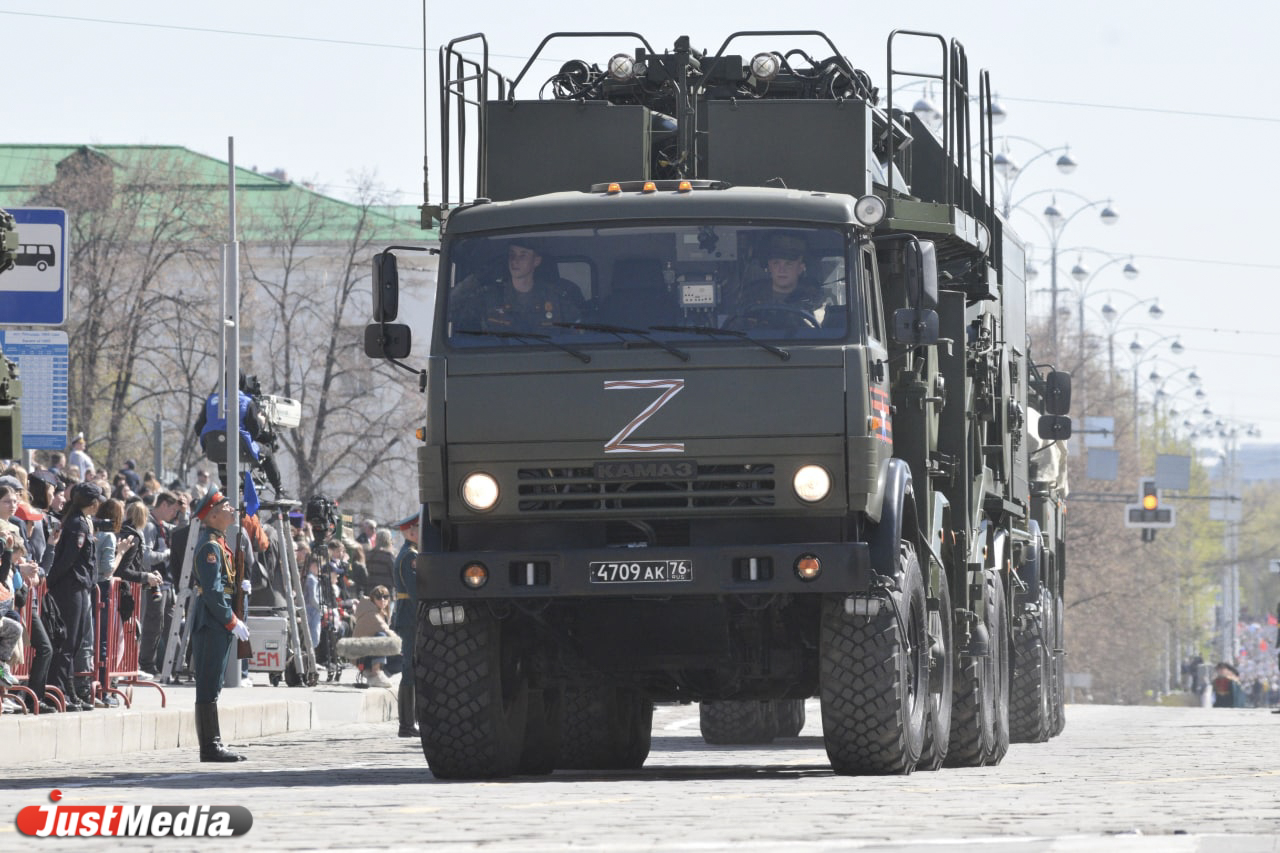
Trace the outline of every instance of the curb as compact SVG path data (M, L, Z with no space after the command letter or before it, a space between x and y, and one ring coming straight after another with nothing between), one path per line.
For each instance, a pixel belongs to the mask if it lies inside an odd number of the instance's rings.
M179 704L183 698L194 698L194 691L171 691L169 708L97 709L91 712L62 713L53 715L6 715L0 722L0 734L7 760L26 765L54 761L136 753L140 751L198 747L192 706ZM224 742L242 742L272 735L345 724L386 722L398 718L395 691L384 689L332 691L308 691L297 698L264 697L259 701L241 691L224 691L219 707L220 728Z

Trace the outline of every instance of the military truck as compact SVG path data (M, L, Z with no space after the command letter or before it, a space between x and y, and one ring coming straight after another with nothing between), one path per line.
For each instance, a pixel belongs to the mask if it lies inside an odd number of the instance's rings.
M654 702L699 702L704 737L713 743L765 741L801 730L806 699L817 697L826 752L837 774L887 774L999 763L1012 740L1044 740L1062 725L1063 482L1043 457L1070 433L1070 377L1034 363L1027 342L1023 246L995 210L989 74L972 86L963 46L933 33L892 32L883 95L821 31L735 32L714 53L695 50L687 37L659 52L639 33L559 33L546 37L513 80L493 70L483 34L455 40L441 48L443 204L424 207L424 225L440 219L438 294L425 368L408 364L414 330L397 320L399 273L394 250L375 256L373 323L366 329L366 352L419 374L426 401L417 453L423 524L414 677L424 756L436 777L465 779L546 773L558 768L640 768L648 754ZM588 38L623 44L605 63L565 62L532 99L516 93L548 44ZM931 130L895 102L895 89L921 79L944 90L941 126ZM906 44L932 58L926 72L902 71L893 58ZM750 56L731 51L748 40L766 47Z

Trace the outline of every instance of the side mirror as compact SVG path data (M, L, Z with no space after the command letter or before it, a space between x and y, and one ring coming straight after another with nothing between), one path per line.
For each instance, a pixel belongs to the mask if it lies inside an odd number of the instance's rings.
M933 241L915 241L907 245L905 254L906 258L907 297L910 305L917 308L936 308L938 301L938 275L936 249Z
M1067 415L1070 409L1071 395L1071 374L1061 371L1052 371L1046 376L1044 400L1045 411L1051 415Z
M364 346L366 355L372 358L404 359L411 353L411 331L409 326L404 324L372 323L365 328Z
M1039 420L1037 428L1038 436L1042 439L1050 441L1067 440L1072 434L1072 422L1069 417L1057 415L1042 415Z
M398 314L398 269L396 256L388 251L373 255L373 318L376 323L389 323L394 321Z
M895 311L893 317L893 328L892 335L894 342L909 346L918 346L936 344L940 337L939 315L931 308L902 308Z

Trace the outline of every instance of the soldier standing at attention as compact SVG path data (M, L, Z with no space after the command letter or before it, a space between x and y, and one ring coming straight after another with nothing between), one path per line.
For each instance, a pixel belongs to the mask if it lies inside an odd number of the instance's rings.
M414 652L417 614L417 580L415 564L418 552L420 512L416 512L395 524L405 540L395 560L393 572L395 602L391 626L401 638L402 667L398 693L399 737L414 737L420 735L415 720Z
M214 488L195 507L195 516L202 524L194 557L197 596L192 613L192 661L196 684L195 720L202 762L232 762L244 760L242 756L227 750L221 742L217 704L234 639L248 640L248 627L232 612L231 601L234 590L232 552L223 535L235 518L236 511L219 491Z

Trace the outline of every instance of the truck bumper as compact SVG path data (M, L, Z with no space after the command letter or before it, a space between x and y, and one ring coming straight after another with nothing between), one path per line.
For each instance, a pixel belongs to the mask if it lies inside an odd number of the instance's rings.
M421 600L508 599L562 597L650 597L830 593L856 593L869 589L871 577L868 545L861 543L796 543L773 545L578 549L551 552L483 551L439 553L423 552L418 557L418 593ZM809 581L799 578L795 565L802 556L818 558L822 571ZM471 564L480 564L487 570L488 580L477 589L463 583L463 571Z

